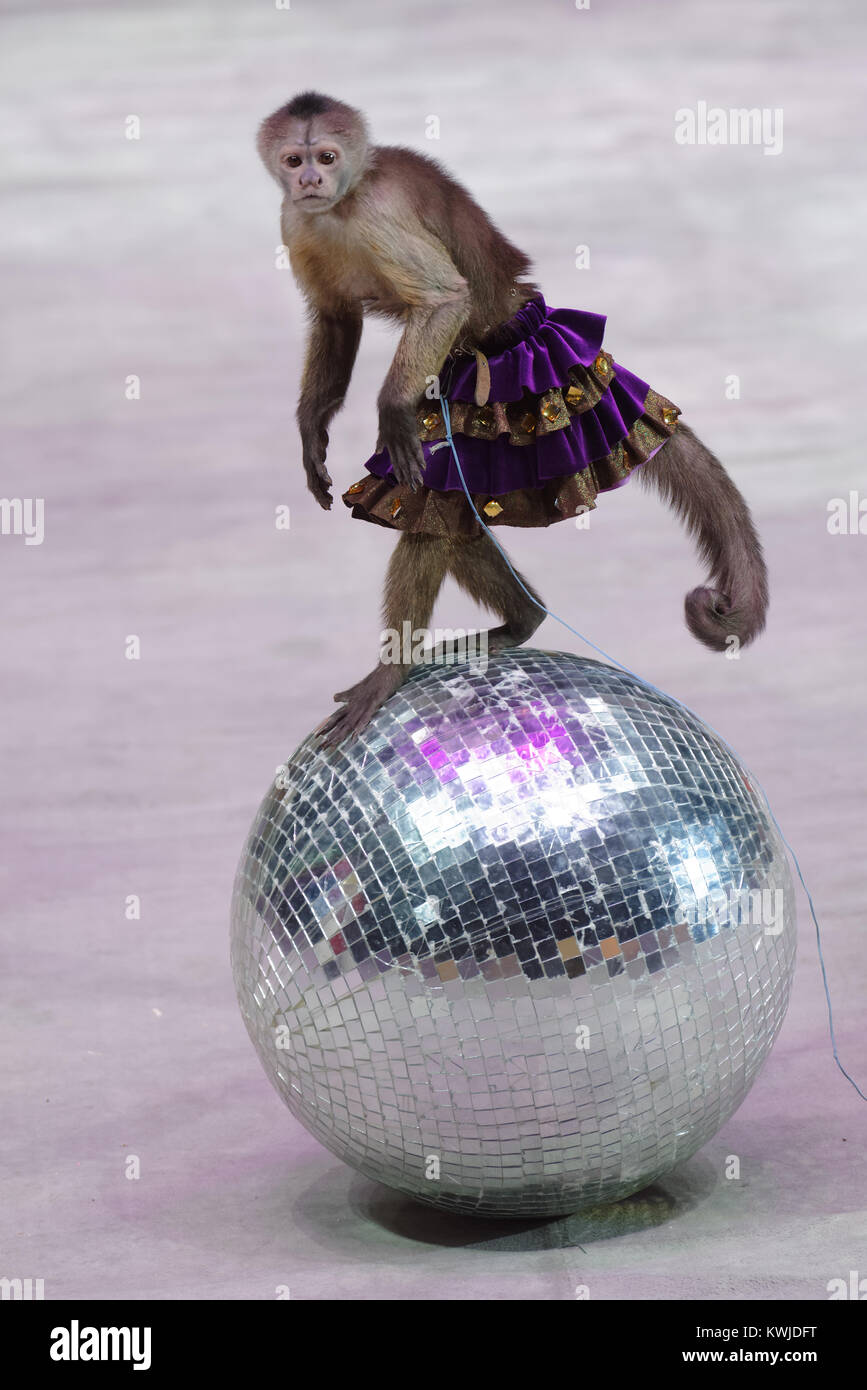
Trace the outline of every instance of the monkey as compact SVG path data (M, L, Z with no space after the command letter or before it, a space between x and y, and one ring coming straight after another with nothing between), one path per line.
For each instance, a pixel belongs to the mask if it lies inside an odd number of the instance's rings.
M719 461L680 418L681 410L621 365L602 345L606 317L578 310L550 310L530 276L531 262L495 225L471 194L435 160L404 147L373 145L362 113L319 92L305 91L268 116L258 129L258 155L283 192L281 231L294 275L306 302L309 325L296 417L307 486L322 509L332 508L332 480L326 466L329 424L344 402L359 347L364 315L379 315L399 325L402 334L377 398L378 439L364 477L342 496L352 515L400 532L386 574L381 618L388 632L427 630L441 585L449 574L472 599L502 619L487 635L489 655L529 641L547 611L530 583L511 566L489 532L493 525L545 526L595 507L597 495L623 483L634 473L673 509L695 541L709 578L685 597L685 619L691 634L716 652L751 642L765 626L769 587L762 547L746 501ZM333 697L339 706L317 733L328 748L358 737L379 707L407 678L413 663L380 660L367 677ZM442 407L446 398L461 471L454 468Z

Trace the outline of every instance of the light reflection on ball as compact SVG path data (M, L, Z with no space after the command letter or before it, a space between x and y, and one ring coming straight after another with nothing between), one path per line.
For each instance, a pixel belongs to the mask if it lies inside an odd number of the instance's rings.
M521 649L492 660L486 670L465 665L423 668L385 705L358 741L326 754L310 739L298 748L260 806L239 867L233 900L232 963L242 1013L267 1074L294 1114L328 1149L369 1177L438 1207L493 1216L556 1215L635 1192L696 1151L741 1103L783 1022L796 953L794 895L783 847L744 771L714 737L679 707L613 668L574 656Z

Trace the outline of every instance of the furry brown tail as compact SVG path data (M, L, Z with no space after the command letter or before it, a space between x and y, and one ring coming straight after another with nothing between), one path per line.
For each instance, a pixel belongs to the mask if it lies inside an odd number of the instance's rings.
M680 518L698 544L699 554L709 567L709 584L692 590L685 598L686 623L693 635L714 650L726 650L727 639L735 635L743 645L753 640L765 626L768 597L767 571L760 542L746 502L718 459L706 448L689 427L681 422L672 438L637 472L647 486L654 487Z

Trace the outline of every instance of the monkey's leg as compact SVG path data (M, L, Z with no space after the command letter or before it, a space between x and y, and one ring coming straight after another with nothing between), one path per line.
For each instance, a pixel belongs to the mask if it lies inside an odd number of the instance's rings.
M383 624L388 634L393 637L402 658L407 656L415 642L418 631L428 629L435 601L447 571L452 543L448 538L407 532L401 535L390 559L385 583L383 603ZM332 748L349 735L356 735L364 728L380 705L403 683L412 668L412 660L380 661L374 670L352 687L335 695L335 700L343 703L343 707L334 713L319 730L319 736Z
M503 625L490 630L487 635L488 651L492 654L509 647L518 646L530 639L546 615L521 588L503 556L489 536L484 534L475 539L454 540L449 559L449 570L459 586L477 602L498 614L504 619ZM540 604L539 596L522 574L517 577Z

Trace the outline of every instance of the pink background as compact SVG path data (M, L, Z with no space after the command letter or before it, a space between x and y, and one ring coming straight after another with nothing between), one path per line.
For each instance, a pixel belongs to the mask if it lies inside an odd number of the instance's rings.
M404 143L440 157L531 256L548 302L607 313L607 348L681 407L748 496L767 548L773 589L768 633L736 662L713 656L689 638L681 598L702 574L676 522L634 484L603 498L588 527L502 535L551 608L718 727L764 784L816 895L844 1062L865 1085L864 620L865 536L828 534L827 502L863 485L864 14L844 0L596 5L583 12L566 3L292 0L292 4L138 3L6 8L5 159L3 494L46 499L45 543L0 535L3 673L2 903L5 956L2 1276L45 1278L47 1297L270 1299L285 1284L295 1298L568 1299L586 1282L594 1299L827 1297L827 1281L866 1267L867 1109L833 1066L811 924L802 900L800 962L789 1019L748 1100L712 1143L663 1184L619 1207L548 1225L502 1226L444 1218L358 1179L309 1138L272 1093L240 1023L228 968L227 917L232 877L248 824L276 766L331 707L331 695L371 668L378 640L378 592L393 537L315 505L304 490L293 417L303 344L303 309L289 271L275 269L279 193L258 164L252 139L260 117L308 85L364 107L379 141ZM368 327L347 405L332 431L330 464L338 489L351 483L376 442L375 398L394 336ZM676 145L673 112L698 103L784 108L784 150ZM434 621L451 627L480 620L468 601L448 587ZM536 645L582 650L549 619ZM574 269L575 246L590 245L591 269ZM128 114L141 117L141 140L123 138ZM141 400L124 399L124 380L140 375ZM141 660L124 659L127 635L141 638ZM140 896L141 920L125 920L125 898ZM275 529L275 507L291 507L291 529ZM140 1156L140 1180L124 1177L126 1155ZM740 376L740 400L725 399L727 375ZM727 1156L740 1157L741 1179L724 1178ZM441 118L439 142L424 136L429 114Z

